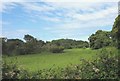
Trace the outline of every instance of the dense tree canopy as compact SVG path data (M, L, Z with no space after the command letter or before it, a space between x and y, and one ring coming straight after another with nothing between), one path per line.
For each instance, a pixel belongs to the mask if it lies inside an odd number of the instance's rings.
M112 30L112 33L113 41L116 45L116 47L117 45L120 50L120 14L115 20Z
M6 52L7 45L6 47L6 42L7 38L0 38L0 47L2 47L2 53L6 54L7 50Z
M96 33L91 35L88 39L90 42L90 47L93 49L98 49L106 46L110 46L112 43L111 32L106 31L98 30Z
M38 40L32 36L30 35L25 35L24 38L26 42L25 41L24 48L25 46L24 50L25 48L25 54L37 53L41 52L42 46L44 45L44 41L40 40Z
M54 53L58 53L63 52L64 49L80 48L85 48L89 47L89 45L87 41L78 40L68 39L60 39L51 41L47 41L46 44L44 41L40 40L38 40L32 36L27 34L27 35L24 36L24 38L25 42L19 39L12 39L2 38L2 45L3 49L1 50L3 50L3 54L10 55L16 55L20 54L18 55L25 54L30 54L39 53L45 51L53 52Z
M67 39L61 39L57 40L54 40L50 43L57 45L58 46L62 46L67 49L76 48L85 48L89 47L89 43L86 41L79 40Z
M88 39L90 43L90 47L93 49L97 49L107 46L118 46L116 47L120 48L120 15L118 15L118 16L115 20L112 30L113 31L105 31L99 30L94 34L91 35Z
M9 54L7 55L14 54L18 53L19 49L21 49L22 45L23 47L24 42L22 40L18 39L10 39L2 38L2 53L5 54Z

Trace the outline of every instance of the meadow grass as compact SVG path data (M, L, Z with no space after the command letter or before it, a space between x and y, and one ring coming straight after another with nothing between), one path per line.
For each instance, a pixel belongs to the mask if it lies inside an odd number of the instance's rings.
M95 58L96 54L96 52L99 50L93 50L86 48L88 49L67 49L63 51L65 52L61 53L55 53L43 52L38 54L24 55L14 56L3 58L3 60L6 60L8 62L13 61L11 62L16 62L20 65L19 66L23 67L28 70L34 72L39 70L52 68L56 68L61 67L59 68L64 68L71 64L80 64L80 59L82 59L91 60Z

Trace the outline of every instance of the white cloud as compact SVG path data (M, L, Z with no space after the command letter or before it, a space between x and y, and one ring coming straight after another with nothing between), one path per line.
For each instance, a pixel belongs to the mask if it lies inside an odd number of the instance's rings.
M54 16L61 16L65 17L63 19L61 18L62 21L65 20L66 17L68 22L69 21L68 18L82 20L88 20L100 18L104 18L106 15L111 14L111 15L115 14L118 9L117 8L117 4L114 4L111 6L109 6L109 4L111 5L111 3L95 2L61 2L57 1L59 2L54 2L44 1L42 2L46 2L44 6L44 4L41 5L40 3L35 3L25 2L27 1L23 2L22 1L20 2L18 1L20 5L22 5L23 8L24 6L25 11L30 12L28 13L33 15L33 16L37 14L40 17L46 20L55 22L58 21L59 23L60 19L60 18ZM13 8L16 5L13 3L6 3L6 2L2 4L2 11L4 11L9 7ZM87 14L84 14L78 13L80 10L85 11ZM106 9L102 9L100 8L106 6L106 5L109 7ZM57 12L57 10L60 10L61 9L65 12ZM49 15L55 15L51 17L46 16ZM35 14L31 13L33 12L37 12ZM91 12L93 13L88 13L86 12ZM53 13L54 12L56 13Z
M70 3L71 4L66 5L68 4L63 4L57 3L60 5L55 4L57 5L53 6L59 9L60 8L67 9L66 13L62 14L61 16L63 15L64 16L63 20L60 21L64 21L60 25L58 24L53 27L48 27L47 30L48 30L54 34L58 34L60 38L61 37L67 38L67 37L71 38L76 36L78 34L76 34L79 29L79 37L81 32L87 32L84 29L88 30L96 28L98 29L102 29L102 27L111 26L111 28L114 22L114 20L117 15L117 3L110 5L108 3L109 6L105 8L102 9L101 7L105 6L106 2L104 5L98 3L94 5L96 6L91 6L95 3L86 3L85 7L84 5L78 6L79 5L81 4L77 3L78 5L74 5ZM87 12L83 14L77 12L82 9L83 9L84 11L92 11L92 13L87 13ZM84 33L82 38L85 39L88 37L85 33ZM87 9L88 7L88 10Z
M49 2L118 2L120 0L73 0L75 1L71 0L5 0L2 2L42 2L40 1Z
M54 22L58 22L59 24L52 26L54 27L50 27L44 28L54 34L59 34L60 37L72 37L76 35L74 35L75 31L80 30L80 32L85 32L81 30L84 29L92 29L96 27L107 26L109 26L113 24L114 20L117 15L118 9L117 3L110 3L110 0L108 3L101 0L104 2L102 2L98 0L97 1L93 0L91 0L95 2L92 2L86 2L86 0L81 0L81 2L71 1L72 2L67 2L67 0L63 2L64 1L56 0L58 1L52 0L52 2L49 0L44 0L45 4L37 3L23 2L18 0L19 3L28 14L29 15L33 17L37 20L38 19L42 19L48 21ZM15 7L15 5L14 3L8 4L4 3L6 4L3 4L3 10L1 11L7 11L7 7L10 6L11 6L11 8ZM25 33L30 31L22 30L17 30L17 32ZM115 2L114 0L113 2ZM33 21L35 21L34 19Z
M5 12L14 8L15 5L16 7L16 4L12 2L0 2L0 13Z
M56 15L63 16L68 17L82 19L86 19L84 18L85 16L87 20L92 19L93 19L94 16L94 20L96 18L101 18L102 16L102 18L109 14L111 14L111 15L117 12L118 8L117 10L117 4L113 6L113 5L109 7L106 9L101 9L101 7L107 5L111 3L106 4L108 3L103 3L105 4L101 3L80 3L82 2L78 3L74 2L73 3L67 2L68 3L63 2L57 3L58 2L55 2L51 3L47 3L47 5L40 6L40 4L38 5L39 4L27 3L22 3L23 6L28 10L33 11L37 11L39 13L49 14L47 13L54 15L55 15L58 14ZM81 10L87 11L91 11L94 13L82 14L79 13L77 12ZM63 13L61 13L55 11L60 9L65 10L67 11ZM49 20L53 18L54 17L51 17L49 18L47 16L48 20ZM56 12L56 14L55 13L51 13L54 12Z
M94 12L94 13L81 14L75 13L73 16L71 15L68 16L71 17L76 20L85 21L95 20L104 18L108 16L114 16L112 15L117 14L117 10L118 10L116 6L112 6L114 7L111 7L107 9L99 11Z
M120 0L73 0L75 1L71 0L43 0L41 1L52 2L118 2Z
M19 2L19 4L20 4L26 9L32 11L36 11L41 12L54 10L54 8L47 5L41 5L36 3L28 2Z

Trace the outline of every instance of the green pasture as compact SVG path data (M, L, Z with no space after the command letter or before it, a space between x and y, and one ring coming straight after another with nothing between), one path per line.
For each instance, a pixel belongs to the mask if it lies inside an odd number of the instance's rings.
M43 52L38 54L24 55L14 56L3 58L3 60L6 60L8 62L16 62L18 63L20 67L24 67L26 69L30 71L36 71L44 69L55 68L59 67L62 68L63 68L71 64L80 64L80 59L82 59L91 60L96 58L96 52L99 50L92 50L88 48L86 49L67 49L63 51L65 52L61 53L55 53Z

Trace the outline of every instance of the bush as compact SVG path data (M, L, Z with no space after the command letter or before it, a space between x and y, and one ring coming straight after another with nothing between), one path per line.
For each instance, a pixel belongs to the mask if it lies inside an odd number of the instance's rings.
M23 70L20 68L19 68L17 64L12 62L7 63L6 61L3 61L2 66L2 78L5 79L12 79L10 78L14 79L18 79L20 75L19 75Z
M61 46L51 45L49 49L50 52L55 53L62 53L64 49L65 48Z
M91 61L87 61L83 59L81 60L82 64L74 65L70 65L65 68L57 69L57 71L58 73L55 72L55 70L48 70L44 71L45 75L48 75L43 77L46 77L48 79L59 79L57 78L66 79L117 79L118 77L118 69L119 71L118 64L118 52L116 48L102 48L104 49L100 49L98 52L97 57L95 60Z
M18 66L18 63L17 62L15 63L11 61L12 62L9 62L3 61L2 66L2 78L5 79L34 79L35 75L38 74L38 72L34 73L29 72L22 67ZM39 75L40 75L41 74L39 74ZM36 77L37 79L37 76Z
M42 47L42 51L55 53L62 53L64 49L64 47L55 45L53 44L47 44Z
M72 78L77 79L117 79L118 77L118 69L119 71L118 64L118 53L117 49L113 48L104 48L100 50L97 56L97 59L94 60L90 62L91 61L87 61L83 59L81 60L82 64L78 65L73 65L69 67L67 67L64 71L61 76L65 77L63 78L72 79L70 78L74 79Z

